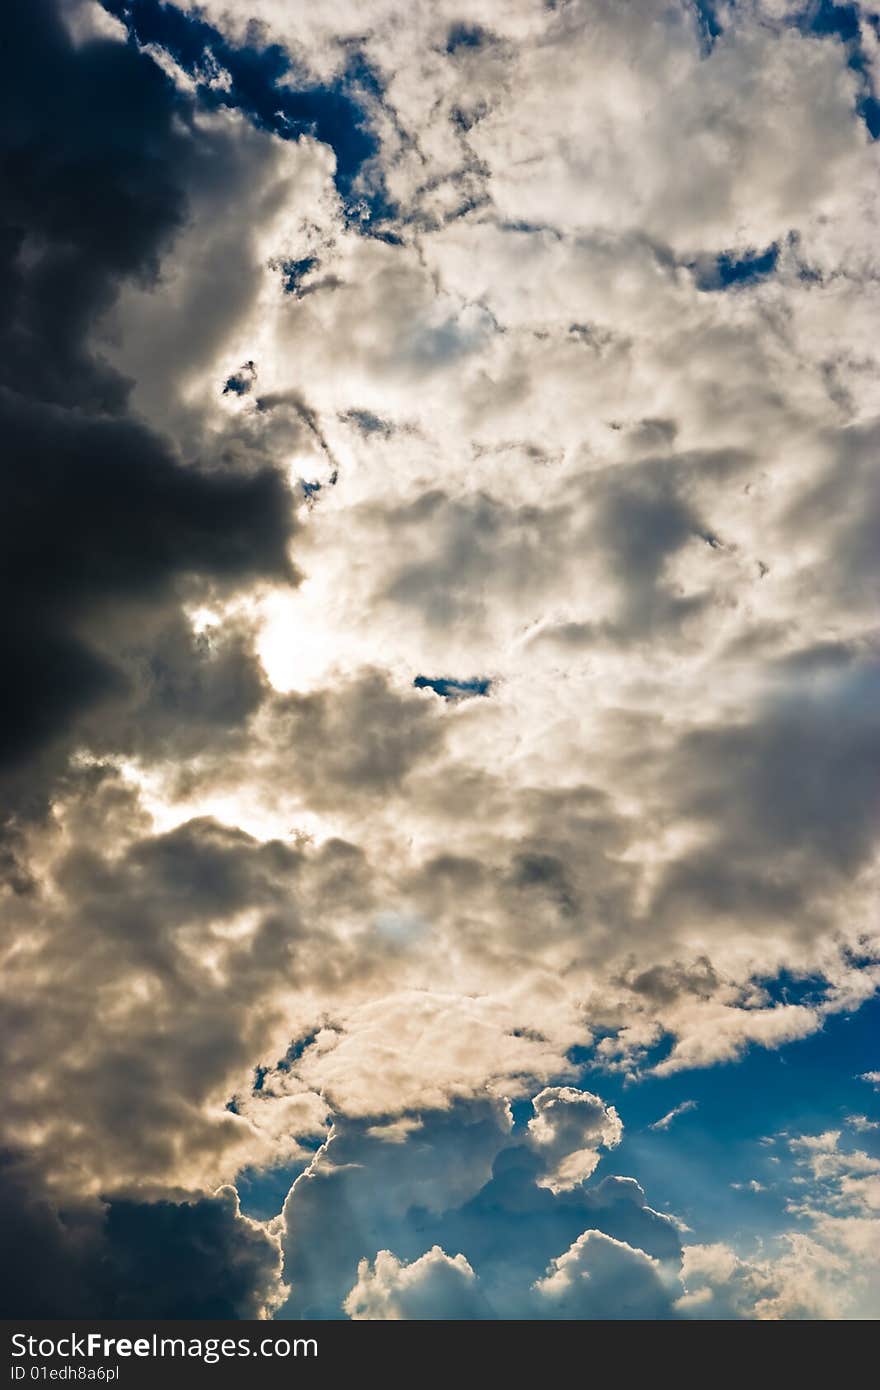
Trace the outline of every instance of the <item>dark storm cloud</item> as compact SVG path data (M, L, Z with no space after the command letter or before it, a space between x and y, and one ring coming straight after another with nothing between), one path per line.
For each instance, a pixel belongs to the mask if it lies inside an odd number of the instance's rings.
M190 1202L111 1200L105 1223L105 1250L101 1253L109 1316L120 1317L254 1318L274 1296L280 1264L278 1247L261 1228L239 1217L235 1192L227 1188L215 1197L203 1197Z
M225 1188L212 1197L145 1202L123 1197L58 1206L15 1154L0 1155L0 1239L5 1250L16 1254L0 1284L0 1302L6 1317L217 1318L255 1318L276 1301L281 1252L264 1229L240 1216L234 1191Z
M2 62L2 278L8 307L0 342L0 420L6 461L0 489L2 638L7 660L0 728L0 762L14 769L51 744L70 746L78 716L107 701L137 706L140 694L124 649L146 648L160 608L167 609L166 631L174 628L177 598L262 577L292 577L286 549L290 528L285 486L273 470L236 472L183 465L169 445L125 413L129 384L93 352L91 333L126 278L149 281L187 212L186 183L194 168L196 146L186 104L152 61L129 46L101 39L74 49L50 0L37 0L10 13ZM199 704L205 654L177 639L178 681ZM254 704L255 668L238 683L251 690L224 712L233 721ZM21 804L21 788L6 784L11 798ZM218 717L216 690L208 699Z
M151 60L114 41L93 41L74 52L53 0L36 0L26 7L15 6L7 17L2 62L3 287L5 303L0 382L27 397L87 409L118 409L125 403L126 383L91 355L85 338L97 314L111 304L121 276L154 276L160 253L185 216L186 204L174 164L185 159L187 135L174 121L186 112L166 78Z
M104 604L171 600L175 581L203 576L226 584L263 575L290 575L285 549L288 531L284 487L278 475L268 471L252 477L223 473L206 474L181 466L162 442L141 426L123 418L83 418L82 414L8 397L1 404L8 459L0 537L5 642L13 678L5 688L0 755L5 762L24 757L64 729L67 720L95 700L124 689L123 671L98 652L86 629Z

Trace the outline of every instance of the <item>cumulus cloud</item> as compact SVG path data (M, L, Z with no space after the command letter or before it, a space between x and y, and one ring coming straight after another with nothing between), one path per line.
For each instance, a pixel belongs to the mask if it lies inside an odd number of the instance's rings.
M730 1247L722 1244L689 1247L685 1250L682 1275L688 1291L676 1301L676 1311L687 1317L732 1320L750 1319L775 1320L836 1319L852 1310L854 1289L847 1289L848 1262L834 1248L800 1231L786 1234L775 1257L740 1258Z
M517 1316L530 1319L643 1320L670 1317L671 1299L679 1288L676 1276L643 1252L595 1230L587 1230L563 1254L553 1259L547 1272L518 1303ZM461 1254L451 1258L437 1245L409 1265L403 1264L388 1251L380 1251L373 1266L362 1260L356 1284L344 1302L345 1311L354 1319L486 1319L497 1315L487 1300L473 1269Z
M545 1316L557 1318L654 1319L669 1316L671 1287L658 1262L643 1252L594 1230L588 1230L564 1253L554 1259L546 1276L535 1284L536 1297L546 1310Z
M403 1122L368 1124L361 1120L336 1120L326 1142L290 1190L278 1228L285 1253L284 1278L292 1290L284 1312L294 1316L338 1317L341 1308L356 1317L442 1317L454 1297L461 1317L554 1317L553 1304L536 1297L533 1290L560 1249L575 1242L585 1229L606 1232L611 1240L673 1276L680 1259L680 1240L673 1220L652 1210L636 1181L611 1175L593 1184L583 1178L548 1182L548 1165L561 1166L574 1148L580 1170L599 1162L595 1152L586 1163L585 1137L597 1144L619 1141L620 1121L595 1095L560 1087L561 1095L539 1093L533 1103L537 1118L547 1114L544 1143L535 1139L531 1125L516 1128L506 1104L485 1099L412 1114ZM428 1311L436 1294L436 1312Z
M547 1087L535 1096L532 1103L535 1113L528 1126L529 1138L543 1161L544 1169L538 1182L554 1191L566 1191L591 1176L599 1161L598 1147L612 1148L620 1142L623 1127L614 1106L607 1107L598 1096L569 1087Z
M394 1272L386 1260L380 1260L373 1277L361 1265L377 1258L385 1245L411 1259L422 1253L412 1245L422 1241L425 1228L448 1211L464 1207L490 1180L495 1159L509 1138L510 1118L504 1104L482 1100L420 1115L401 1143L394 1128L337 1121L324 1145L292 1187L285 1204L280 1228L285 1257L285 1278L292 1288L287 1310L293 1316L336 1317L356 1282L363 1285L367 1307ZM441 1278L456 1284L459 1264L454 1277L441 1269ZM418 1286L429 1271L422 1270L411 1276Z
M478 1319L492 1316L489 1307L480 1294L474 1272L463 1255L450 1257L437 1245L410 1265L403 1265L388 1250L377 1253L373 1268L365 1259L359 1266L358 1281L344 1302L344 1309L353 1320L376 1319Z

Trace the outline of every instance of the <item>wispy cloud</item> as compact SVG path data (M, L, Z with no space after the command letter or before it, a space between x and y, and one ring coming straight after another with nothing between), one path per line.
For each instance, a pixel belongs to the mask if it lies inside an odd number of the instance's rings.
M697 1109L699 1104L691 1098L682 1102L649 1126L652 1131L664 1131L669 1129L676 1119Z

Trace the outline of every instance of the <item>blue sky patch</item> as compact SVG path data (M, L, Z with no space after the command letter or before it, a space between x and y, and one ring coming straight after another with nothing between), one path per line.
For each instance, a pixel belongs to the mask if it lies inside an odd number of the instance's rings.
M693 5L702 39L706 50L710 50L722 32L722 27L718 18L715 4L710 0L693 0Z
M412 683L418 689L429 688L445 699L459 699L487 695L491 687L491 678L458 679L449 677L429 677L418 674Z
M316 256L307 256L296 260L286 260L279 263L279 268L281 272L283 288L287 294L297 295L305 278L319 263Z
M250 360L242 365L237 372L231 375L225 382L222 394L244 395L249 393L256 378L256 369L254 361Z
M724 252L714 258L702 258L692 263L689 268L693 270L697 287L704 292L718 291L753 284L765 279L775 271L779 253L779 245L775 243L762 251L750 250L742 253Z
M208 107L227 106L241 110L258 127L287 139L309 134L332 147L336 156L335 182L355 225L365 227L393 212L381 185L361 187L357 182L367 163L379 152L379 141L371 126L367 105L382 98L378 75L363 56L353 52L344 71L336 83L296 87L293 61L280 45L234 44L195 12L186 12L157 0L102 0L104 7L122 21L140 44L154 43L164 48L188 75L199 83L199 100ZM209 79L222 69L230 76L228 88L210 87Z

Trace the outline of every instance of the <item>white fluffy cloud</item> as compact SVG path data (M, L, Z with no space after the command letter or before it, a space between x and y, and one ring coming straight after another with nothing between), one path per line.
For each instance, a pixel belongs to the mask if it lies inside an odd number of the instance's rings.
M528 1126L529 1138L542 1160L544 1167L538 1182L552 1191L562 1191L572 1188L592 1175L599 1161L599 1147L612 1148L620 1142L623 1127L614 1106L607 1107L598 1096L569 1087L547 1087L535 1096L532 1103L535 1113Z
M556 1318L651 1319L668 1316L671 1295L676 1291L677 1279L664 1271L661 1265L645 1253L595 1230L588 1230L581 1235L568 1251L554 1259L546 1276L535 1285L536 1297L545 1310L544 1316Z
M344 1309L353 1320L449 1319L484 1318L490 1315L489 1307L480 1296L474 1272L463 1255L448 1256L438 1245L409 1265L404 1265L388 1251L378 1252L373 1267L364 1259L359 1266L357 1283L345 1300Z
M676 1276L643 1252L593 1229L580 1235L571 1248L552 1261L547 1273L516 1305L515 1316L532 1319L656 1319L670 1316L671 1301L680 1288ZM404 1264L388 1251L379 1251L373 1266L366 1259L360 1263L357 1282L345 1300L344 1309L353 1319L468 1319L512 1315L510 1308L499 1311L487 1300L473 1269L461 1254L451 1257L437 1245L410 1264Z

